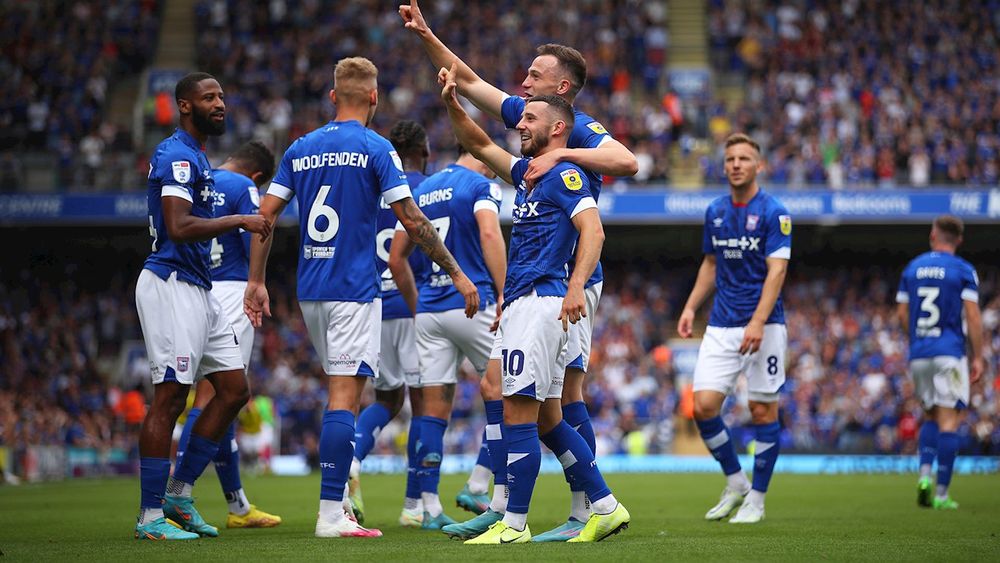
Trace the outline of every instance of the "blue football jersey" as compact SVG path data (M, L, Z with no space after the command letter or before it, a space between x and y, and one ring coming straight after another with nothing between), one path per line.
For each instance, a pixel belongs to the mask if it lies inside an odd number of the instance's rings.
M762 189L745 205L734 204L729 194L713 200L706 211L703 238L703 253L716 256L716 294L709 320L709 326L726 327L742 327L748 324L759 302L767 272L766 257L790 259L792 220L784 206L776 199ZM784 323L783 304L780 294L766 323Z
M938 356L964 357L966 353L965 338L963 327L963 301L978 302L978 278L974 267L963 259L952 254L932 251L918 256L907 265L902 274L896 299L898 303L908 303L909 318L910 359L928 358Z
M603 125L587 114L578 110L574 109L574 125L567 142L568 148L596 148L606 141L612 138ZM517 96L509 96L502 101L501 116L507 129L513 129L521 119L526 104L525 99ZM582 169L588 179L591 195L595 201L599 200L603 179L601 175L586 169ZM589 287L603 281L603 271L602 264L598 263L593 274L585 286ZM573 266L573 257L570 261L570 272Z
M287 200L298 196L301 249L298 261L297 297L301 301L331 301L370 302L380 295L375 242L381 197L387 205L411 196L401 162L389 141L355 120L341 122L332 122L296 140L285 153L267 193Z
M479 229L475 213L483 208L499 214L501 191L499 186L482 175L456 164L452 164L431 176L413 192L414 200L438 231L439 235L465 274L478 287L481 309L496 302L496 292L484 258ZM441 312L465 307L465 299L454 287L451 277L422 253L425 274L420 281L417 312Z
M178 279L207 289L211 288L209 261L210 241L191 243L176 243L170 239L166 228L161 201L162 197L179 197L192 203L191 214L196 217L209 219L214 217L214 183L210 165L199 142L184 130L177 129L174 134L160 143L155 150L150 162L147 193L149 231L152 238L152 252L145 262L144 267L165 280L175 271Z
M516 187L507 273L504 291L504 306L534 290L540 296L565 296L569 274L567 263L573 255L579 233L572 222L572 217L584 210L598 207L588 186L588 179L572 163L560 163L538 180L532 190L528 190L523 180L530 159L512 159L512 179Z
M218 236L211 241L210 254L210 261L212 281L248 281L248 273L250 245L252 233L234 230ZM211 172L215 182L215 217L234 215L258 214L260 204L258 189L250 178L228 170L216 169Z
M377 267L380 274L379 282L381 286L382 298L382 316L383 320L403 318L411 318L413 315L399 291L388 266L388 262L391 243L395 232L397 218L390 206L380 200L380 209L378 217L378 233L376 239L376 251ZM423 173L415 171L409 171L404 173L412 191L427 178ZM410 257L409 262L416 278L421 262L418 253L414 252Z

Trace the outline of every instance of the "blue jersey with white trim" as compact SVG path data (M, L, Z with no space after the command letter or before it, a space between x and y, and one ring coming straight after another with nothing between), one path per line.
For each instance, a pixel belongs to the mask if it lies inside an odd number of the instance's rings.
M285 153L267 193L287 200L298 196L301 248L298 263L297 297L301 301L331 301L370 302L380 294L375 245L380 197L388 205L411 196L401 162L389 141L355 120L340 122L333 121L295 141Z
M252 233L241 230L234 230L218 236L211 241L210 253L211 281L248 281L249 252ZM215 217L234 215L258 214L260 201L257 187L251 179L241 174L223 169L216 169L211 172L215 182Z
M382 299L382 319L386 320L402 318L412 318L413 315L402 296L388 267L389 252L398 220L393 210L384 201L380 201L380 209L378 219L378 232L376 240L376 255L378 271L381 272L379 281L381 285ZM409 171L404 174L412 190L416 189L427 177L423 173L415 171ZM416 277L421 264L419 254L415 252L410 255L409 262Z
M709 326L726 327L743 327L748 324L758 305L767 273L766 259L770 257L790 259L792 220L782 203L761 189L746 205L734 204L729 194L714 200L706 210L703 237L703 253L716 256L716 294L709 320ZM766 323L784 323L783 303L780 294Z
M974 267L965 260L950 253L930 251L920 255L908 264L902 274L896 299L898 303L908 304L909 320L910 360L939 356L964 357L966 353L965 334L963 327L964 300L978 303L978 278Z
M144 267L165 280L175 271L178 279L207 289L211 289L210 262L210 241L179 243L170 240L165 223L161 198L166 197L179 197L191 203L191 216L207 219L214 218L214 183L209 162L197 140L184 130L178 129L173 134L158 145L151 159L147 185L147 197L149 228L152 239L152 252L145 262Z
M523 179L530 159L512 159L512 179L516 187L507 273L504 291L504 306L533 291L540 296L565 297L569 273L567 263L573 255L579 233L571 221L577 213L597 206L589 188L589 179L572 163L560 163L536 181L534 188L528 190Z
M485 309L487 305L496 303L496 291L484 258L476 212L485 209L498 214L501 200L500 186L482 175L457 164L452 164L431 176L414 191L414 200L438 231L439 235L465 274L478 288L480 299L480 310ZM464 297L455 289L452 278L436 264L420 252L423 263L422 270L424 274L420 279L417 312L441 312L465 307Z
M574 108L574 126L567 141L567 148L596 148L607 140L612 138L603 125L587 114ZM526 104L525 99L517 96L509 96L503 100L501 107L501 117L507 129L513 129L521 119ZM582 169L588 180L591 194L595 201L599 200L603 180L603 176L589 169ZM584 287L590 287L603 281L603 269L600 261ZM574 258L570 259L570 272L572 272Z

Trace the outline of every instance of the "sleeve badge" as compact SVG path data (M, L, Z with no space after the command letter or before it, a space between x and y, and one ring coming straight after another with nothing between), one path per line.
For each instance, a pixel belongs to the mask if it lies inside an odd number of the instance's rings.
M595 121L588 124L587 127L597 134L602 135L609 133L602 124Z
M779 215L779 221L780 231L782 234L787 236L791 234L792 228L792 223L790 215Z
M569 169L559 173L565 186L572 191L578 191L583 187L583 183L580 172L575 169Z
M175 181L181 184L187 184L191 179L192 174L191 171L191 164L187 161L173 161L171 164L173 177Z

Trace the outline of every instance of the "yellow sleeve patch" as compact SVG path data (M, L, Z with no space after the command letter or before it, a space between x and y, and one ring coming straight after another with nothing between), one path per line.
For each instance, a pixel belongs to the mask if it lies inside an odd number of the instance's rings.
M560 173L560 175L564 184L569 190L574 191L580 190L583 186L583 182L579 171L571 168Z
M791 234L792 228L792 223L790 215L779 215L779 221L780 229L781 233L787 236Z
M588 124L587 127L591 129L595 133L603 135L608 133L601 123L595 121Z

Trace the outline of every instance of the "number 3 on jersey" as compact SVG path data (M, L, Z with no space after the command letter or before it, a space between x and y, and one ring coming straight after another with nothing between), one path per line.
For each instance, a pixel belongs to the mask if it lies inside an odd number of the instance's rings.
M310 238L317 242L327 242L335 237L339 229L339 216L334 208L326 205L325 201L327 196L332 188L332 185L322 185L319 190L316 197L311 206L308 218L307 228L307 232ZM318 225L320 216L326 218L326 227L321 230Z

